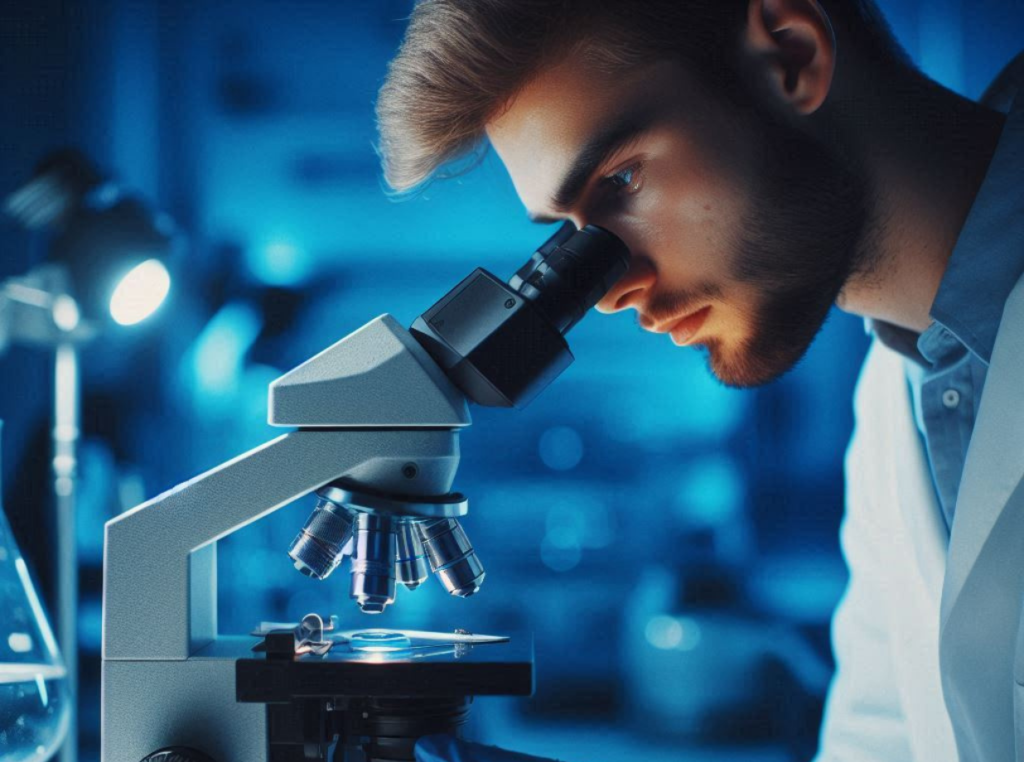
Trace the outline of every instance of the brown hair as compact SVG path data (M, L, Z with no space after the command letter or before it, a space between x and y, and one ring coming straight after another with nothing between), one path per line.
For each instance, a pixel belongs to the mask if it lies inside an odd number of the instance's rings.
M386 182L397 191L411 190L448 166L448 175L464 171L482 157L484 126L540 68L572 54L584 55L601 70L611 71L660 58L674 58L692 64L703 77L724 84L731 80L736 39L745 22L748 0L463 0L420 0L413 11L403 44L391 64L377 103L379 146ZM852 41L871 59L909 67L908 60L872 0L821 0L840 41ZM452 167L453 161L469 158L462 167Z

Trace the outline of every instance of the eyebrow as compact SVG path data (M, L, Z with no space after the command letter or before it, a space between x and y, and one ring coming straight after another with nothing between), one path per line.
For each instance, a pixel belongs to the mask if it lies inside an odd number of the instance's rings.
M577 203L594 174L612 154L644 132L650 127L654 115L650 110L637 114L634 110L622 115L607 127L588 140L578 152L551 199L552 207L560 211L567 211ZM529 214L531 220L542 224L557 221L553 216Z

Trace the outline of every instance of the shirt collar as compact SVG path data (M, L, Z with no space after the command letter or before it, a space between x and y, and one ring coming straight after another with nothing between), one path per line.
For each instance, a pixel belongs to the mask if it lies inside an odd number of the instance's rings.
M1006 121L990 165L953 250L930 313L933 323L918 337L914 332L871 318L865 319L865 328L892 349L922 365L931 365L958 349L966 348L988 364L990 360L1006 299L1024 272L1024 239L1021 228L1024 217L1024 197L1019 188L1024 168L1024 89L1020 89L1011 101Z
M985 362L989 363L1007 297L1024 271L1024 237L1021 230L1024 219L1024 196L1020 188L1024 170L1024 97L1018 95L1011 107L998 144L985 177L951 256L930 313L934 323L921 336L917 347L925 357L934 362L937 354L945 354L951 347L949 334Z

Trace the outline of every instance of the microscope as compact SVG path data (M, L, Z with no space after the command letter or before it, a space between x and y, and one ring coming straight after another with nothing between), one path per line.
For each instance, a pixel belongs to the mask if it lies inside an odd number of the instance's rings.
M115 518L106 524L104 569L101 757L104 762L283 762L287 761L382 762L412 760L415 739L434 732L459 732L474 695L531 695L533 688L532 643L526 638L371 630L340 633L331 618L260 626L249 636L220 634L217 623L216 541L307 494L316 493L316 506L287 551L296 569L311 578L325 579L349 556L351 597L363 613L378 614L394 602L396 583L415 590L432 573L451 595L466 597L479 591L485 571L458 519L468 513L468 499L451 489L459 459L459 431L471 423L467 404L522 408L573 361L564 336L628 269L629 251L615 235L592 225L578 230L567 222L506 282L479 268L405 329L390 314L378 317L269 385L269 423L294 429Z

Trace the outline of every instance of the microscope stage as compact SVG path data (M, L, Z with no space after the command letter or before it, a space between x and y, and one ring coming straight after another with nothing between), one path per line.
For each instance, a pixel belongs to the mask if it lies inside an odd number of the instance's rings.
M238 702L275 703L304 698L367 697L454 697L494 695L532 695L534 661L532 637L528 635L469 646L462 644L434 644L392 651L356 651L341 641L321 656L314 653L292 654L282 648L279 638L276 648L270 637L286 633L270 633L260 646L267 650L247 658L239 658L236 663L236 693Z

